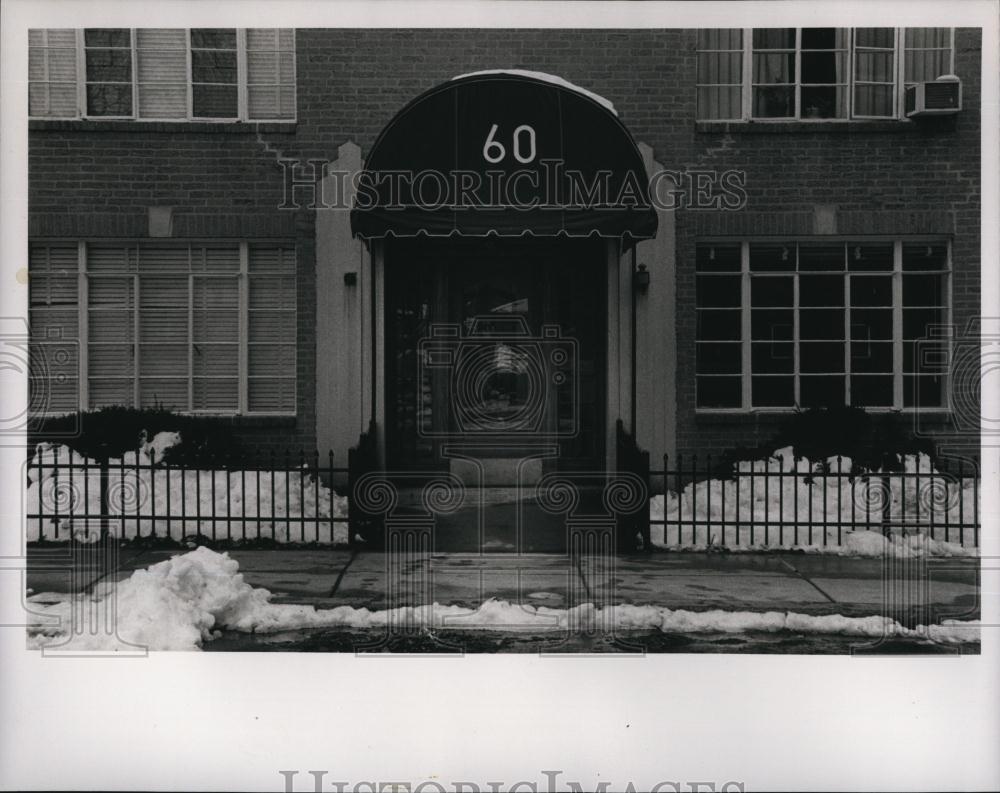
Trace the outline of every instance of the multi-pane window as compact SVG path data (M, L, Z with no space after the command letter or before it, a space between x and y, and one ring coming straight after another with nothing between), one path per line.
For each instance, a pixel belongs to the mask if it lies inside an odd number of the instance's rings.
M953 30L948 28L912 28L905 30L904 41L904 82L907 87L918 82L935 80L940 75L954 73L954 55Z
M742 116L743 69L743 31L739 29L703 29L698 31L698 99L699 117L721 119L738 118Z
M75 243L32 248L29 261L30 273L29 289L31 334L30 349L29 403L34 414L71 412L78 407L80 352L78 315L79 295L78 250Z
M894 116L896 105L895 93L896 75L896 30L892 28L859 28L854 30L853 74L853 116L860 118L881 118Z
M199 118L235 118L238 114L238 70L236 29L191 29L191 49L192 115Z
M74 29L38 29L29 31L29 116L67 117L77 115L77 35Z
M133 81L131 33L129 29L89 29L84 31L86 85L85 93L86 115L98 117L126 118L133 116Z
M696 363L697 407L720 409L785 408L848 404L876 408L943 407L944 385L936 358L925 353L948 320L949 247L944 241L863 241L736 242L701 243L697 248L696 302L697 306Z
M268 117L291 118L295 116L295 68L294 31L290 29L248 29L246 35L247 91L248 115L251 119Z
M296 299L294 248L256 243L217 243L181 244L62 243L31 245L30 288L32 343L53 344L59 339L79 340L80 383L62 387L60 405L49 405L49 411L95 408L106 405L161 406L172 410L223 413L291 413L295 411Z
M296 111L294 31L290 29L107 29L29 31L30 84L29 89L29 116L36 118L89 118L102 119L250 121L294 120Z
M182 118L186 116L188 107L188 66L187 33L184 29L137 29L135 33L137 66L136 86L138 102L138 116L142 118Z
M930 81L954 71L954 34L950 28L895 29L891 28L768 28L760 29L711 29L698 31L697 54L697 117L702 120L788 120L813 121L900 117L901 97L906 86L919 81Z

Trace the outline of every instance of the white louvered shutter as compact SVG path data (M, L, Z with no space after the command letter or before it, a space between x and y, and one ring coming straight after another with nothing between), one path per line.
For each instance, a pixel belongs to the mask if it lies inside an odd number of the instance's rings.
M71 29L29 29L29 116L43 118L78 118L76 32Z
M275 120L294 119L296 111L295 98L295 50L293 29L248 29L246 33L247 83L247 109L249 120Z
M187 35L186 29L141 29L136 29L138 112L141 119L184 119L188 116Z
M291 413L295 411L296 361L296 289L294 248L259 245L251 245L249 250L248 341L248 411L260 413Z
M31 326L29 369L29 404L32 414L70 412L78 407L79 368L77 247L75 243L51 245L31 245L29 257L29 321Z
M135 277L137 257L137 248L120 245L87 245L88 293L88 382L89 408L113 405L133 406L135 377Z

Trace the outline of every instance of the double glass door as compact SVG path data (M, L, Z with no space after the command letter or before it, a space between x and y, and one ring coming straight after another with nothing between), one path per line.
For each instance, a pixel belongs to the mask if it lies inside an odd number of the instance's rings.
M389 469L439 470L448 468L448 448L475 448L475 457L521 460L546 447L545 468L592 470L603 464L605 423L606 267L601 240L529 239L388 240L386 246L385 266L386 322L386 450Z

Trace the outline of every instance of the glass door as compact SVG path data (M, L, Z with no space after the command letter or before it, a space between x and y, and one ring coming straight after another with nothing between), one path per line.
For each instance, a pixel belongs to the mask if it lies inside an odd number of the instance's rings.
M461 239L457 240L389 240L386 250L386 428L387 464L392 469L440 470L449 466L441 448L447 444L479 445L480 456L512 459L545 445L559 449L545 461L546 468L591 469L604 465L604 434L606 318L606 271L601 240L521 240Z

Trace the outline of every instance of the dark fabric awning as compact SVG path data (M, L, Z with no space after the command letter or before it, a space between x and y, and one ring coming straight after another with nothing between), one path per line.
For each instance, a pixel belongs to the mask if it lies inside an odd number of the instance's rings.
M608 106L575 88L541 78L507 73L490 73L466 76L431 89L411 102L386 126L372 148L358 182L351 217L353 234L367 239L394 236L487 236L555 235L649 238L656 234L657 219L649 201L646 167L629 132Z

